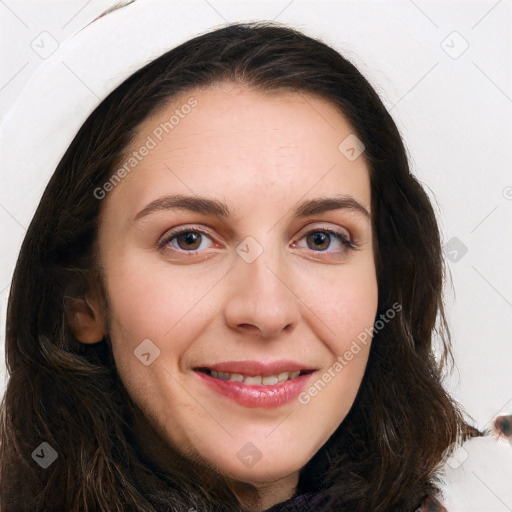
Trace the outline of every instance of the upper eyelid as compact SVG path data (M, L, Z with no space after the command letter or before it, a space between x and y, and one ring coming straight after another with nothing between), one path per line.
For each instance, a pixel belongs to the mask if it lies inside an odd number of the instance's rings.
M207 229L203 226L192 224L189 225L185 224L183 225L174 227L166 231L159 240L157 245L159 246L169 242L172 239L182 233L197 231L210 237L215 238L215 236L209 232L210 227ZM323 231L321 230L337 232L339 231L343 234L342 230L347 231L348 235L346 237L350 243L356 245L351 232L348 228L339 226L335 227L318 226L319 222L313 222L302 228L293 239L301 239L307 234L312 231Z
M341 232L346 231L348 235L347 238L352 239L351 230L345 227L337 226L339 227L325 226L317 226L316 223L312 223L312 225L308 225L303 228L298 232L297 237L304 233L305 234L311 231L321 231L323 230L328 231Z

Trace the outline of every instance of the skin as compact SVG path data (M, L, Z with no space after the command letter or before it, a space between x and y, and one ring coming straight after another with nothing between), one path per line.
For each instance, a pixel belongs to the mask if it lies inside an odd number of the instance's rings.
M138 149L157 126L193 97L199 102L103 200L99 234L101 264L104 268L112 323L108 326L118 372L131 397L169 444L189 456L214 465L226 476L234 493L249 510L263 510L292 496L302 468L340 425L353 403L366 367L369 343L305 406L296 400L274 409L244 407L210 390L191 368L201 364L232 360L268 360L291 359L317 369L314 383L376 318L378 295L370 219L353 210L334 210L303 218L293 218L292 211L303 200L338 194L349 195L370 211L371 198L369 172L363 156L350 162L337 147L353 130L334 105L318 97L290 92L265 93L240 85L226 83L185 93L143 123L129 151ZM232 215L225 219L185 210L162 210L132 222L137 213L156 198L175 193L204 196L225 201ZM93 315L81 314L74 327L76 337L85 342L99 341L107 328ZM156 244L173 228L180 226L203 230L207 234L191 245L176 237L160 250ZM318 243L308 235L324 228L339 230L357 244L358 251L345 248L334 236ZM144 366L133 352L144 339L150 339L162 352L149 366ZM237 246L249 235L264 249L261 255L249 264L236 253ZM236 453L249 441L261 452L261 459L250 468L242 464Z

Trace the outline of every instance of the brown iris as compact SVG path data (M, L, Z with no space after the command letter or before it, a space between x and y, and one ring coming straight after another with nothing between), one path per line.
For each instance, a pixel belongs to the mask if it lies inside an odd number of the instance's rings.
M188 250L196 250L200 246L201 240L201 234L192 232L187 232L179 234L176 238L181 249ZM181 241L185 241L185 247L182 247Z
M327 232L319 231L312 234L307 237L308 239L308 246L313 249L317 249L324 250L328 248L330 243L330 236ZM315 244L322 244L324 246L322 247L317 246L312 248L309 244L309 239L313 239Z

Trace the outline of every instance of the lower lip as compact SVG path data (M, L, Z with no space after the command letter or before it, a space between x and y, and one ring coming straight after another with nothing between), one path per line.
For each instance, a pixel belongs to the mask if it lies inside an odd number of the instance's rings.
M213 390L222 395L233 400L241 405L248 407L275 408L283 405L298 397L312 377L314 372L300 376L294 379L285 381L274 385L248 385L242 382L231 381L218 379L204 373L196 371L195 373Z

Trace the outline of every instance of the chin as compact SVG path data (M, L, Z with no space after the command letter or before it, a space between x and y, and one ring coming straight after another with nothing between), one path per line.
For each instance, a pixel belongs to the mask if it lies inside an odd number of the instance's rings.
M258 484L271 483L288 477L293 474L298 472L306 464L306 460L293 465L289 459L285 463L277 464L277 459L266 459L262 459L252 467L240 468L240 466L231 464L227 467L219 467L219 471L231 479L242 482Z
M285 451L278 451L267 446L260 450L256 443L250 442L243 443L240 448L234 449L235 442L223 449L202 455L207 458L210 464L214 465L218 471L231 479L244 482L271 482L288 476L300 470L310 460L310 453L299 454L294 446Z

